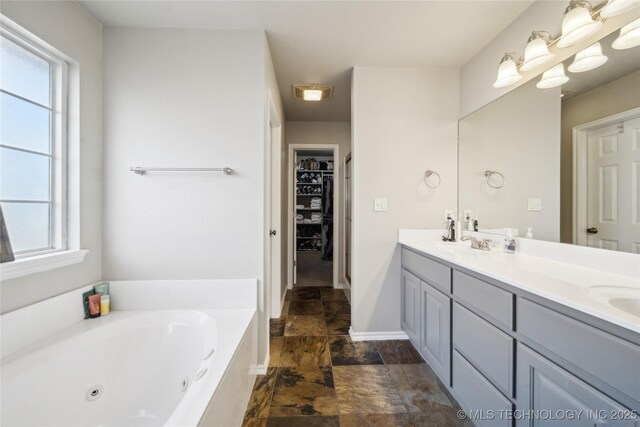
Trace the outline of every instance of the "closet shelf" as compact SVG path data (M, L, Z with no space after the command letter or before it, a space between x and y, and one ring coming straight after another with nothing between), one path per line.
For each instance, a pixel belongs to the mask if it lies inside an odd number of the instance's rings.
M300 185L324 185L321 183L300 183L298 182L295 184Z

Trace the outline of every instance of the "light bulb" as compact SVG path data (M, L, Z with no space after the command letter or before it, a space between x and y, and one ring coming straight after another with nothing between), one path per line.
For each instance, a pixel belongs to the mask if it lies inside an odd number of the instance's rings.
M517 69L517 65L513 58L514 54L508 52L502 59L499 67L498 72L497 78L493 85L495 88L499 88L509 86L521 80L522 78Z
M519 69L522 71L528 71L547 63L555 58L555 54L549 52L547 44L548 33L534 31L529 38L524 55L524 61Z
M572 64L568 66L568 72L577 73L592 70L604 64L608 60L607 56L603 55L600 43L597 42L576 54L575 58Z
M564 67L562 62L543 73L542 78L536 85L539 89L547 89L562 85L570 79L564 74Z
M572 0L566 10L562 23L562 34L560 39L556 45L560 48L565 48L576 44L584 40L598 31L602 26L602 22L598 21L594 21L591 15L591 7L589 3L585 1L576 0Z
M619 50L632 48L640 45L640 18L639 18L622 27L619 37L612 43L612 48Z

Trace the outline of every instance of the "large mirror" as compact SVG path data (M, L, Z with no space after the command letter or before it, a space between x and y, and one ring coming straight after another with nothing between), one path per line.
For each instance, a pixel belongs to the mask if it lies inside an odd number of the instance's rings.
M620 251L640 253L640 46L617 51L611 47L619 32L615 32L599 42L607 61L598 67L584 72L571 72L574 56L563 63L568 82L550 89L540 89L536 86L542 77L537 77L463 119L459 122L459 210L466 218L478 219L480 231L502 234L509 232L525 237L530 228L534 239L593 246Z

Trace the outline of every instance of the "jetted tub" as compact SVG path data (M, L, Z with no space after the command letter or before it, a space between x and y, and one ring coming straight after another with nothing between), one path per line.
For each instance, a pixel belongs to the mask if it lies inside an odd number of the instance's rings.
M2 357L1 412L0 422L4 426L162 426L237 425L242 416L254 378L250 371L255 359L255 309L188 309L168 310L114 310L103 318L82 320ZM112 286L111 299L127 298L117 285Z

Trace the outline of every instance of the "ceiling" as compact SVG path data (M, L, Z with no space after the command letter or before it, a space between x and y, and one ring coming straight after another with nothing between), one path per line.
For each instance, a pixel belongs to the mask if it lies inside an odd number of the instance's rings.
M287 120L292 121L350 121L351 70L353 66L460 68L531 4L533 0L489 1L237 1L85 1L78 2L106 26L236 29L262 29L266 31ZM325 83L334 85L333 98L320 102L303 102L292 97L291 88L292 83Z

